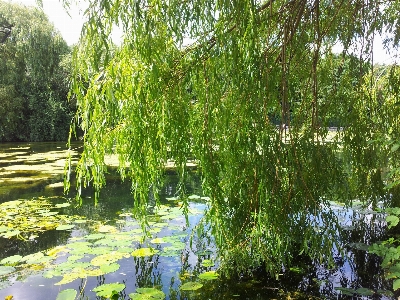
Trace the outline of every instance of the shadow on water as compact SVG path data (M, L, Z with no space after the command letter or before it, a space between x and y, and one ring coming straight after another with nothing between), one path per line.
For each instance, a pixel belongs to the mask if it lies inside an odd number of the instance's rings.
M133 249L141 249L150 245L158 253L144 257L128 255L117 260L119 267L117 271L97 276L78 278L62 285L55 285L62 277L43 278L43 274L55 265L64 263L77 254L66 253L57 257L52 266L38 267L36 271L32 266L15 274L0 275L0 300L11 294L16 299L44 299L56 299L59 292L66 289L75 289L78 293L76 299L100 299L92 290L100 285L117 282L125 284L125 289L119 293L119 299L129 299L128 295L140 287L155 287L165 293L167 299L396 299L391 293L391 283L384 280L378 256L367 254L366 247L375 241L385 239L386 225L383 216L360 206L347 210L337 204L334 208L344 230L342 245L346 245L344 256L333 250L335 257L335 268L329 269L325 265L310 261L306 256L299 255L291 269L283 271L278 280L267 275L262 269L256 270L251 277L243 276L213 280L198 280L199 274L218 269L212 236L194 236L192 247L189 242L192 230L202 217L201 213L207 206L207 201L201 198L190 203L190 208L198 213L189 216L189 227L182 216L166 218L162 214L154 219L153 228L160 228L145 242L138 240L128 241L127 245ZM130 216L133 200L130 191L130 183L113 179L107 182L106 188L102 190L98 204L94 206L93 191L88 189L83 192L82 206L72 205L61 209L60 214L80 217L90 221L77 225L70 231L50 230L39 233L37 238L26 240L0 238L0 260L15 255L25 256L34 253L46 251L55 247L90 241L90 247L105 247L118 242L105 239L89 240L90 235L96 233L93 229L104 225L119 229L115 235L133 232L140 227ZM57 196L60 203L68 199L63 193L62 180L66 147L61 143L0 144L0 203L20 199ZM160 198L168 213L177 208L177 202L166 200L177 194L177 177L171 173L165 177L164 187L160 190ZM202 195L200 179L194 172L185 185L188 194ZM153 241L153 237L162 238L173 238L181 248L175 248ZM183 283L201 282L202 288L192 291L180 290ZM79 261L86 262L93 259L93 254L84 254ZM114 249L123 251L124 247L119 244ZM339 288L347 288L359 292L353 293ZM79 150L80 144L75 144L74 149Z

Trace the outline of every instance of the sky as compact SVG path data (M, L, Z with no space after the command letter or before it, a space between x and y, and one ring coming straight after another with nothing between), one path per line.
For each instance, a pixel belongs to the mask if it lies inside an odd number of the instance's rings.
M61 0L43 0L43 9L49 19L60 32L64 39L68 45L72 45L78 42L81 30L83 23L83 14L77 5L72 5L70 10L70 14L69 16L61 3ZM35 0L8 0L9 2L22 4L28 6L33 6L37 7Z
M60 32L63 37L66 41L68 45L72 45L78 42L83 22L83 13L77 5L72 5L70 9L69 16L61 4L61 0L43 0L43 9L49 18L49 19ZM389 64L395 62L400 63L400 54L398 51L389 56L384 49L380 38L378 37L374 44L374 63L382 63ZM8 0L9 2L20 3L31 6L36 6L36 0ZM340 53L340 45L335 49ZM80 3L84 3L84 0L79 0ZM114 36L118 36L117 32ZM394 56L397 55L397 58Z

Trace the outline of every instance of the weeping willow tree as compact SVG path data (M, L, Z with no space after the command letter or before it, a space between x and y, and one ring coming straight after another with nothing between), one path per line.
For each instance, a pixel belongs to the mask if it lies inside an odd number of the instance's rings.
M329 207L329 200L338 200L349 204L351 199L362 198L367 204L377 198L368 196L367 189L377 194L382 190L381 168L384 155L390 153L390 145L399 135L398 80L379 82L373 67L373 38L384 31L389 45L394 48L399 42L399 1L351 0L332 1L318 0L276 1L178 0L105 0L90 2L86 12L87 20L75 58L73 92L78 104L76 123L83 132L84 149L76 169L79 188L90 184L99 190L105 185L106 157L111 154L118 156L120 177L131 179L135 211L138 217L145 218L149 189L156 194L161 183L167 161L172 159L183 183L187 173L186 162L190 159L197 161L204 191L212 200L204 218L216 240L222 269L246 272L262 266L273 275L290 264L295 255L302 252L313 259L331 263L331 250L338 240L337 219ZM110 35L115 25L124 31L120 45L114 46ZM332 54L332 46L340 43L344 48L340 55ZM333 135L327 129L332 124L339 128ZM182 209L187 210L189 204L185 200ZM394 66L392 74L400 74ZM385 139L385 143L377 142L380 138Z

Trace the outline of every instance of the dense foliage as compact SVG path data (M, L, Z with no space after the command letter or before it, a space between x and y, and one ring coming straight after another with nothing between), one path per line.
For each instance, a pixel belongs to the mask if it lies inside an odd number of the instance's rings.
M0 141L34 141L67 140L69 127L74 111L73 106L67 102L67 96L69 89L68 79L70 72L71 59L70 50L66 43L48 20L45 14L40 10L6 2L0 0L0 116Z
M91 1L87 13L88 19L80 45L75 54L75 78L73 90L78 102L77 124L83 130L85 146L77 170L78 182L82 185L92 184L99 189L105 184L105 155L116 154L119 160L121 176L131 178L136 214L144 217L150 188L157 193L167 159L173 159L183 181L186 175L186 161L195 158L202 176L204 192L212 199L205 218L218 246L222 269L244 272L260 267L276 274L300 252L327 263L331 262L331 250L337 240L337 219L329 208L329 200L338 200L349 204L351 199L359 198L372 205L383 192L385 180L395 179L382 173L382 165L395 169L398 162L393 146L399 139L399 67L385 68L386 74L378 74L373 67L372 44L375 35L386 30L388 46L395 47L399 41L399 1L334 1L314 0L286 1L162 0L134 1L107 0ZM116 23L125 32L120 48L112 49L110 34ZM332 54L332 46L339 42L345 48L340 56ZM339 126L335 132L328 132L328 126Z

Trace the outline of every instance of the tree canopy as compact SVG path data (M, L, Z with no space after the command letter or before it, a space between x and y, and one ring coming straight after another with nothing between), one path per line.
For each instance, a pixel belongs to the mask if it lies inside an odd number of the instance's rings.
M70 50L66 43L41 10L7 2L0 1L0 113L0 141L32 141L55 140L67 140L70 122L75 109L67 103L67 96L69 89L69 78L71 61L69 56Z
M243 272L262 267L273 274L280 272L282 266L288 266L296 254L303 253L314 259L331 263L331 250L337 240L337 219L330 209L329 200L338 200L349 204L353 198L362 198L366 204L374 203L383 192L384 179L394 179L382 175L383 164L396 168L398 151L391 151L399 140L399 67L394 65L383 77L373 67L373 38L380 33L385 34L388 48L397 47L400 35L398 13L400 9L400 1L322 0L279 1L171 0L134 1L106 0L91 1L86 12L87 20L79 46L75 54L73 91L78 103L76 122L83 132L84 149L77 168L77 180L80 185L92 184L99 189L105 184L105 155L116 154L119 160L121 177L131 179L136 216L145 217L150 188L157 194L167 160L172 159L183 182L187 174L186 160L192 159L197 162L205 193L210 197L210 206L205 218L218 246L222 269ZM124 34L120 46L113 48L110 34L116 25L123 29ZM332 54L332 47L340 42L344 49L340 55ZM333 133L327 129L333 125L339 128Z

